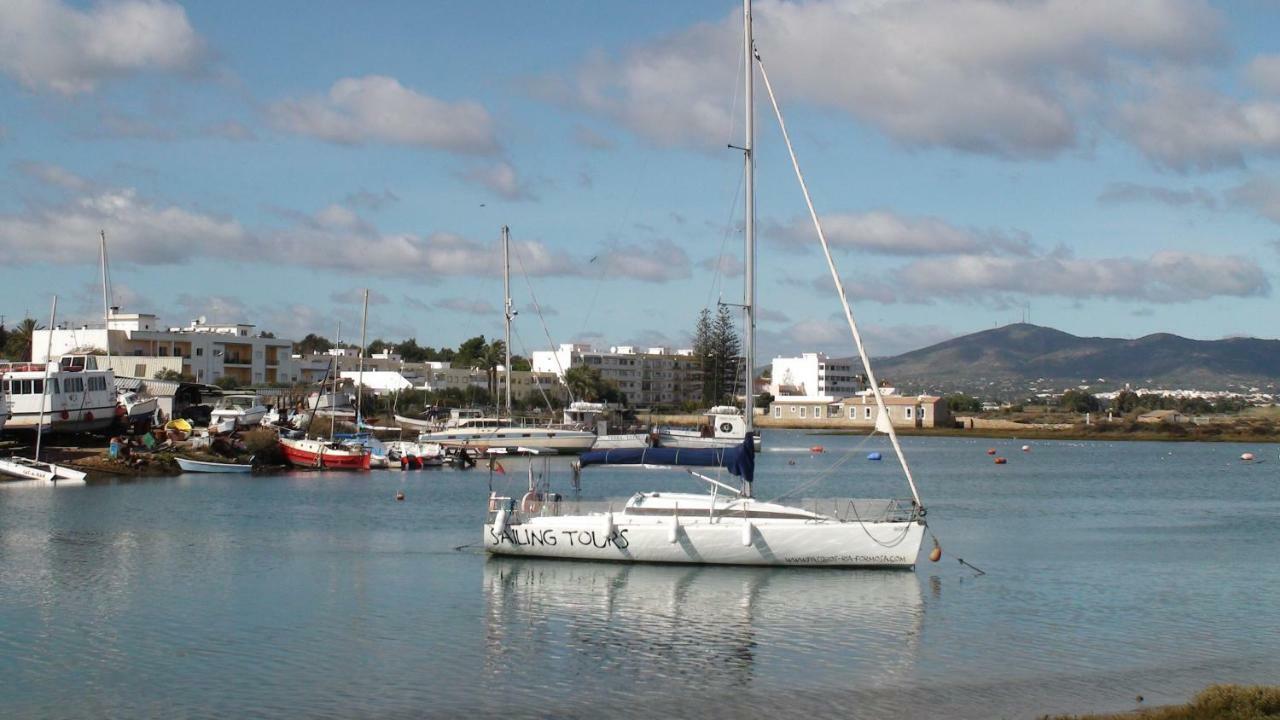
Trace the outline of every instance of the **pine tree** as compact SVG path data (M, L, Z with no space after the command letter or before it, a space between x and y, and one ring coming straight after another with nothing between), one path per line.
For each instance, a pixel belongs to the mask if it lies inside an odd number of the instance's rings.
M726 400L731 401L737 392L744 389L739 378L742 360L741 356L742 344L728 305L720 305L711 331L713 363L716 379L716 386L712 404L720 404Z
M701 397L703 401L714 403L716 396L716 384L715 359L713 353L713 329L710 310L705 308L699 314L695 330L693 348L693 355L699 364L701 372Z

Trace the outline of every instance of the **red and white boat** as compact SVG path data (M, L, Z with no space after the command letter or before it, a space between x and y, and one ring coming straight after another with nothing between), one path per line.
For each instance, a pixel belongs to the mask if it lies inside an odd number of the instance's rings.
M329 469L369 470L370 466L371 452L365 448L347 446L329 441L313 439L295 439L281 438L280 443L289 462L298 467Z

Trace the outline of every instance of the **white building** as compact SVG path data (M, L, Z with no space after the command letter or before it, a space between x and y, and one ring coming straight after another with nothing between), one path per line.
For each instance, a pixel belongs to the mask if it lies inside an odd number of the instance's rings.
M773 359L769 391L775 398L792 397L827 400L856 394L860 389L858 377L854 370L856 358L830 359L822 353L805 353L798 357L778 357Z
M632 346L615 346L606 351L597 351L590 344L560 344L556 351L535 351L531 353L531 366L534 373L552 373L562 380L565 373L573 367L586 366L598 369L603 379L614 382L632 404L641 406L701 401L701 368L691 349L671 349L663 347L640 348Z
M113 308L108 318L107 328L85 326L36 331L33 340L33 362L40 362L78 352L109 351L113 367L129 371L120 374L148 377L155 363L146 360L152 358L180 358L182 372L199 382L210 383L221 377L234 377L241 385L295 382L299 379L299 371L291 356L293 341L264 336L256 332L251 324L208 324L202 316L185 327L162 327L154 314L124 314ZM50 331L52 335L51 351L45 354ZM120 358L137 358L131 363ZM141 367L143 375L133 372Z

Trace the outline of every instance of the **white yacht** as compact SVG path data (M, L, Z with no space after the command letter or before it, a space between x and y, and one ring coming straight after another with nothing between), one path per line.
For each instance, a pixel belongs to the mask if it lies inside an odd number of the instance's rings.
M234 423L235 427L241 428L259 425L269 411L260 397L255 394L234 394L222 396L211 413L210 426L221 426L228 423Z
M661 447L686 448L732 447L740 444L750 431L741 410L734 406L715 406L705 413L705 422L696 429L658 428L656 435L656 444ZM755 450L759 452L761 445L759 435L754 435Z
M564 426L595 432L597 437L591 449L634 448L646 447L654 444L650 432L614 432L609 420L611 413L606 403L575 401L563 410Z
M418 443L434 443L442 446L483 450L498 449L513 451L523 448L550 450L561 453L580 453L589 450L596 441L595 433L579 430L518 425L509 420L489 417L480 417L460 420L454 425L438 431L421 433L418 437Z
M42 410L46 432L88 432L109 428L116 420L117 401L114 376L111 370L98 370L91 356L87 364L80 358L65 357L61 364L47 363L0 363L0 394L8 398L10 415L5 426L8 430L38 430ZM48 390L44 387L47 373Z

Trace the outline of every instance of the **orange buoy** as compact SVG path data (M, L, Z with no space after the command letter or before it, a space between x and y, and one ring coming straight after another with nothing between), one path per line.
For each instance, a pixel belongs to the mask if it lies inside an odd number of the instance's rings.
M986 454L991 455L995 455L996 453L997 452L995 448L989 448L986 452Z
M995 464L1002 465L1007 463L1007 459L1003 457L997 457L993 460Z
M934 548L930 551L929 558L931 562L938 562L942 556L942 552L940 547L935 543Z
M810 448L810 453L821 453L825 452L824 447L820 445L815 445Z
M398 501L402 501L405 499L405 495L403 491L397 491L395 498Z
M1246 452L1241 455L1241 460L1246 462L1255 460L1254 454L1250 452Z

